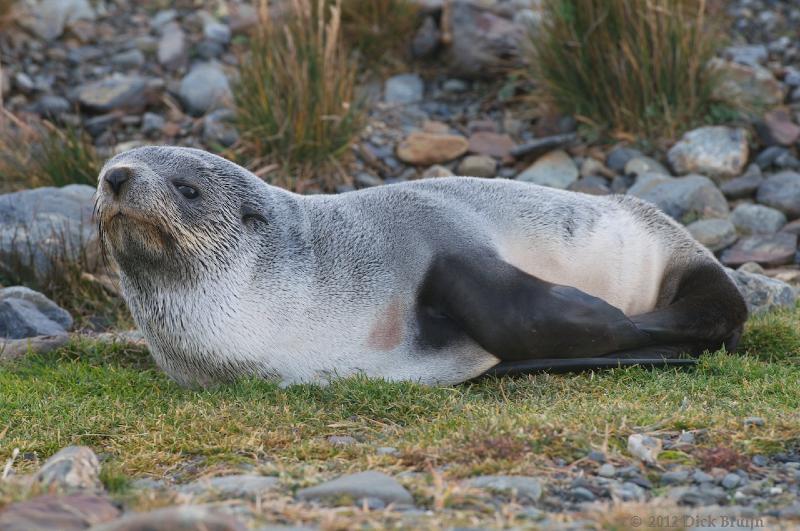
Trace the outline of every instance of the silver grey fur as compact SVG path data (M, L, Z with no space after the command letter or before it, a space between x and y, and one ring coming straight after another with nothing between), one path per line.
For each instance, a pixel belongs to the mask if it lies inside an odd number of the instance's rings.
M466 255L488 247L519 268L551 282L575 286L614 304L630 315L660 307L673 297L679 272L694 264L717 261L679 225L647 203L625 196L597 197L500 179L443 178L383 186L339 195L300 196L268 185L238 165L204 151L174 147L149 147L131 150L108 160L99 178L97 206L102 241L119 268L124 296L159 365L180 384L203 385L253 375L289 382L316 381L355 374L432 383L455 383L477 376L499 361L468 338L443 350L422 350L416 336L414 307L417 291L434 254L444 249ZM107 170L127 167L134 173L123 199L125 215L112 218L116 207L102 178ZM201 198L187 202L171 185L175 178L200 189ZM260 212L267 220L242 221L242 210Z

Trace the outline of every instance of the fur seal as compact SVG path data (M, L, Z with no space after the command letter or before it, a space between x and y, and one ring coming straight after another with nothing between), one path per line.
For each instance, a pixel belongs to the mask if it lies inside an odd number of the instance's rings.
M267 184L237 164L200 150L174 147L143 147L117 155L107 162L99 175L96 209L102 243L119 267L123 294L159 366L181 384L202 386L246 376L277 378L285 383L318 382L359 373L391 380L411 380L431 384L454 384L493 370L498 374L538 366L573 367L655 362L735 344L748 311L739 292L712 254L693 240L684 228L646 202L627 196L597 197L502 179L442 178L382 186L343 194L300 196Z

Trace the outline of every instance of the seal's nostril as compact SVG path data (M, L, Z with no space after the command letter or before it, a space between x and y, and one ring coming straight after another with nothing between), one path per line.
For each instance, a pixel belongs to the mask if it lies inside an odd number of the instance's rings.
M119 194L123 184L130 179L132 173L130 169L125 167L116 167L118 168L113 168L106 173L105 180L109 185L115 196Z

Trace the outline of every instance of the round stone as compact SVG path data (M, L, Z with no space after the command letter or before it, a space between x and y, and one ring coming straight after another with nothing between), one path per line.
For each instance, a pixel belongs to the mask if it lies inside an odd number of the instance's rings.
M775 209L761 205L751 204L740 204L733 211L730 218L737 231L741 234L747 235L758 234L773 234L779 231L786 223L786 216L781 212Z
M734 243L737 238L736 229L731 221L724 219L707 219L705 220L699 220L688 225L687 229L696 240L713 252L716 252L726 248Z
M746 132L742 129L734 129L723 126L706 126L687 132L668 152L668 159L674 170L679 174L696 173L720 180L728 179L741 174L744 167L747 162L749 153Z
M400 160L409 164L427 166L451 161L465 154L468 148L468 142L466 138L456 135L448 135L414 132L401 142L397 149L397 155Z
M555 150L541 157L532 165L517 176L517 180L555 188L565 189L572 183L578 179L579 171L575 163L565 151L561 150Z

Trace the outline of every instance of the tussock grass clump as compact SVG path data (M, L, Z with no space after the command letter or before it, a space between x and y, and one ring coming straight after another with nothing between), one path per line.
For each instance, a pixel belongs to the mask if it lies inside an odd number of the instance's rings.
M255 160L249 165L257 170L276 163L284 172L307 176L314 170L318 171L343 155L362 125L362 106L356 101L355 90L356 67L341 43L341 0L329 5L323 0L293 0L287 11L280 19L271 17L265 2L261 10L261 23L250 41L249 54L244 58L239 82L235 88L236 120L242 139L242 155ZM278 177L275 183L294 188L298 180L288 177Z
M408 0L346 0L342 6L342 20L343 34L345 41L350 47L358 52L365 65L373 65L384 63L388 60L401 60L406 56L419 20L419 7Z
M85 184L94 185L102 165L102 161L91 144L80 129L70 126L60 130L48 122L28 124L6 113L4 116L0 115L0 181L4 182L1 191L40 186L63 186L69 184Z
M683 129L703 118L712 108L712 92L719 79L707 65L719 44L720 32L708 18L705 0L622 0L611 2L604 0L548 0L545 4L545 23L531 35L531 74L546 96L563 112L574 114L590 125L617 133L643 135L653 138L675 137Z

